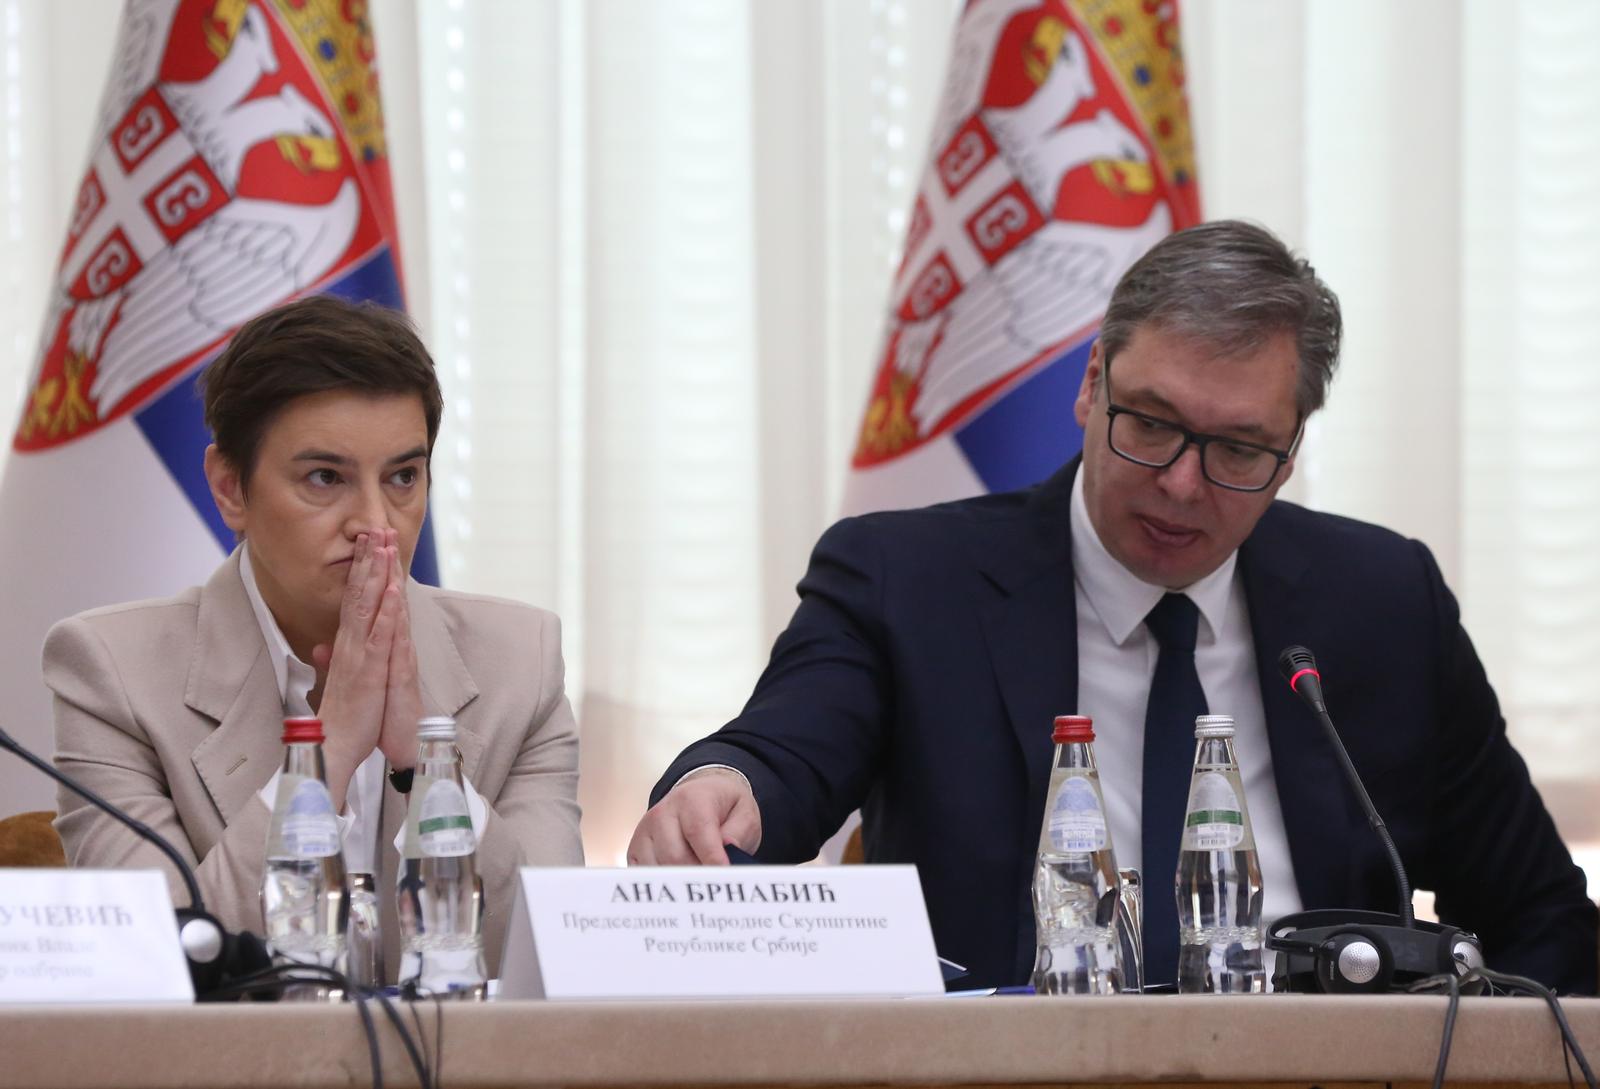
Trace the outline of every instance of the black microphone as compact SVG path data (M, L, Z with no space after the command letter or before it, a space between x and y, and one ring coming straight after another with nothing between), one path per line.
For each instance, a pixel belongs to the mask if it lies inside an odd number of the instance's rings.
M230 935L217 919L206 911L199 885L191 867L173 845L149 827L63 773L22 745L0 728L0 746L91 803L161 850L179 872L190 898L189 907L174 909L178 919L180 941L198 1000L205 1001L207 994L235 980L271 967L271 959L261 938L246 931Z
M1313 655L1307 648L1297 645L1285 648L1279 655L1278 664L1281 673L1288 681L1291 688L1306 701L1320 717L1327 714L1322 692L1320 675Z
M1279 669L1294 691L1303 699L1316 715L1340 760L1346 779L1365 812L1368 822L1385 847L1397 882L1400 896L1400 915L1408 929L1415 926L1411 886L1398 850L1382 818L1376 809L1334 726L1323 698L1320 674L1313 654L1304 646L1294 645L1282 650L1277 660Z

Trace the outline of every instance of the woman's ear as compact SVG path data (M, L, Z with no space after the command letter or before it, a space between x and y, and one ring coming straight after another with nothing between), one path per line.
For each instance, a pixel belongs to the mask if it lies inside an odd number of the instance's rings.
M238 535L244 532L247 520L247 504L241 476L235 467L218 449L214 443L205 449L203 463L204 471L214 501L226 525Z

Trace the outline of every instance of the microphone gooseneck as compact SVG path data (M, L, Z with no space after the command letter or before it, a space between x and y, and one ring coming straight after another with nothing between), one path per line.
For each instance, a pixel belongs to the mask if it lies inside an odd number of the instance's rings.
M1382 818L1372 801L1334 725L1323 698L1320 675L1313 653L1303 646L1291 645L1280 652L1277 661L1280 672L1317 717L1334 748L1349 784L1365 813L1369 824L1384 845L1396 879L1400 896L1400 915L1407 929L1415 926L1411 886L1398 850Z

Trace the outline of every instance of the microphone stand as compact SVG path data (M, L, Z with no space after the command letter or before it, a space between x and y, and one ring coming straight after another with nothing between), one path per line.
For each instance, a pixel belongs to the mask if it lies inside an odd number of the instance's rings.
M1320 674L1309 651L1299 647L1289 647L1279 657L1280 668L1291 687L1314 712L1337 756L1348 784L1363 809L1369 825L1382 842L1398 885L1400 905L1399 914L1407 928L1415 928L1415 919L1410 882L1399 852L1381 816L1377 810L1334 725L1321 693Z

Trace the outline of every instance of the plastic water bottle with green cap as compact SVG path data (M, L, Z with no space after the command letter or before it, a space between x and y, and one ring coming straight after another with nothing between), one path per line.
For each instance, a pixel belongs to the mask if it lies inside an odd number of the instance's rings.
M409 990L444 997L483 999L487 989L481 924L483 907L482 886L475 865L476 840L463 780L454 719L446 717L424 718L419 725L419 753L410 794L398 883L398 916L402 937L400 983Z
M1178 984L1179 993L1261 993L1265 988L1262 922L1263 883L1234 744L1234 722L1230 715L1204 715L1196 719L1196 751L1176 874L1177 911L1180 933Z
M1123 967L1117 920L1119 904L1119 875L1092 746L1094 736L1091 719L1081 716L1058 716L1054 721L1055 759L1047 792L1035 872L1034 893L1037 951L1032 983L1038 994L1116 994L1122 989Z

